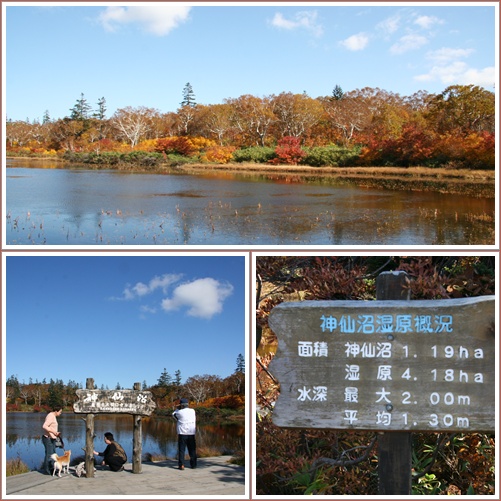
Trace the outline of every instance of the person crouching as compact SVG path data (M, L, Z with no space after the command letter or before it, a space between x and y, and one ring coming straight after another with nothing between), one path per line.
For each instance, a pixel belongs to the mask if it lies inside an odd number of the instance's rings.
M127 461L127 456L123 448L119 443L115 441L112 432L108 432L104 434L104 440L107 445L106 449L102 452L98 452L94 451L94 455L103 456L103 460L101 464L109 466L110 470L116 472L121 471L125 468L123 466Z

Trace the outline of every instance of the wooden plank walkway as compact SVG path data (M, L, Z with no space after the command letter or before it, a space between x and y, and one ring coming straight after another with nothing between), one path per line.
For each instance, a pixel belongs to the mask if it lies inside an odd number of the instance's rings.
M46 475L35 471L6 478L3 494L21 498L26 495L55 496L102 496L106 495L129 496L185 497L196 496L228 496L232 498L248 497L245 482L245 467L229 464L229 455L220 457L199 458L197 469L187 468L183 471L177 470L177 460L169 460L152 463L143 463L141 475L132 473L132 464L127 464L122 472L112 472L106 469L102 470L98 467L94 478L77 477L73 470L59 478Z

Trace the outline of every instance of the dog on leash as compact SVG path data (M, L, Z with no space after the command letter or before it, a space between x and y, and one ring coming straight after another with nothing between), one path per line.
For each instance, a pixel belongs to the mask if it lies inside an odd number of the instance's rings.
M69 474L69 469L71 454L71 450L67 450L63 455L64 456L59 456L55 453L50 456L54 461L54 467L53 476L55 476L57 470L58 472L58 476L61 477L61 472L64 472L64 467L66 467L66 473Z

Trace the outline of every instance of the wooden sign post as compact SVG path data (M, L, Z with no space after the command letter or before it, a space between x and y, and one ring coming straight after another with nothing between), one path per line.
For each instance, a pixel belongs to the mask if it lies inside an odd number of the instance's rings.
M94 459L93 455L94 447L94 414L116 413L133 415L133 473L141 473L142 437L142 415L150 415L156 407L150 391L142 391L140 383L135 383L133 390L126 389L116 390L94 390L94 379L88 377L85 390L75 390L79 400L74 403L73 407L75 413L86 413L86 458L85 465L87 477L94 477Z
M408 300L401 287L396 286L398 300L388 298L389 293L378 292L377 301L311 301L282 303L272 310L268 321L279 341L277 353L269 368L279 381L281 390L273 412L274 424L284 427L365 430L384 432L380 460L386 455L385 442L390 432L434 431L495 431L495 371L494 296L444 300ZM398 490L407 491L409 483L406 479ZM410 443L410 434L406 433L405 443ZM400 494L404 492L383 492L387 494ZM394 272L397 281L403 278Z

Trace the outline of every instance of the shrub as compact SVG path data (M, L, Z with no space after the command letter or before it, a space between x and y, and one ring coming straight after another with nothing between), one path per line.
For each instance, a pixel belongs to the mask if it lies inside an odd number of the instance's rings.
M173 153L179 154L185 156L189 156L195 153L196 151L195 147L190 143L187 137L184 137L173 137L163 138L157 139L155 149L156 152L160 152L168 154Z
M46 412L47 414L51 410L48 405L47 407L46 405L44 406L34 405L32 409L33 412L35 413Z
M306 152L301 148L300 143L300 139L296 137L286 136L279 140L277 146L275 150L276 158L270 162L275 164L282 163L292 165L296 165L306 156Z
M249 147L237 150L233 153L233 157L234 161L239 163L246 162L263 163L267 163L274 159L276 155L274 148L270 147L257 147Z
M174 136L170 137L162 138L157 139L154 147L154 151L169 154L177 154L185 156L193 156L200 153L202 151L215 146L215 142L211 140L201 137L179 136Z
M209 162L219 163L224 164L228 163L233 157L233 152L235 151L235 147L229 146L213 146L208 148L206 152L202 155L201 160Z
M347 148L334 145L322 147L315 147L306 149L306 154L300 163L302 164L319 167L324 166L340 166L355 165L360 154L360 148Z
M94 152L86 153L81 153L66 151L63 156L64 159L74 163L81 163L95 165L101 165L105 166L123 164L131 164L143 167L150 167L158 165L162 161L163 157L160 153L140 151L133 151L125 153L113 152L104 152L99 154Z
M167 164L168 165L172 167L181 166L186 164L193 163L195 160L189 157L184 156L179 154L172 153L166 155L164 160Z
M137 151L133 151L129 153L125 153L120 156L120 162L130 164L135 164L144 167L149 167L157 165L163 158L162 154L153 152Z
M216 408L240 409L245 407L245 401L243 396L237 395L228 395L223 397L217 397L206 400L201 406L205 407Z

